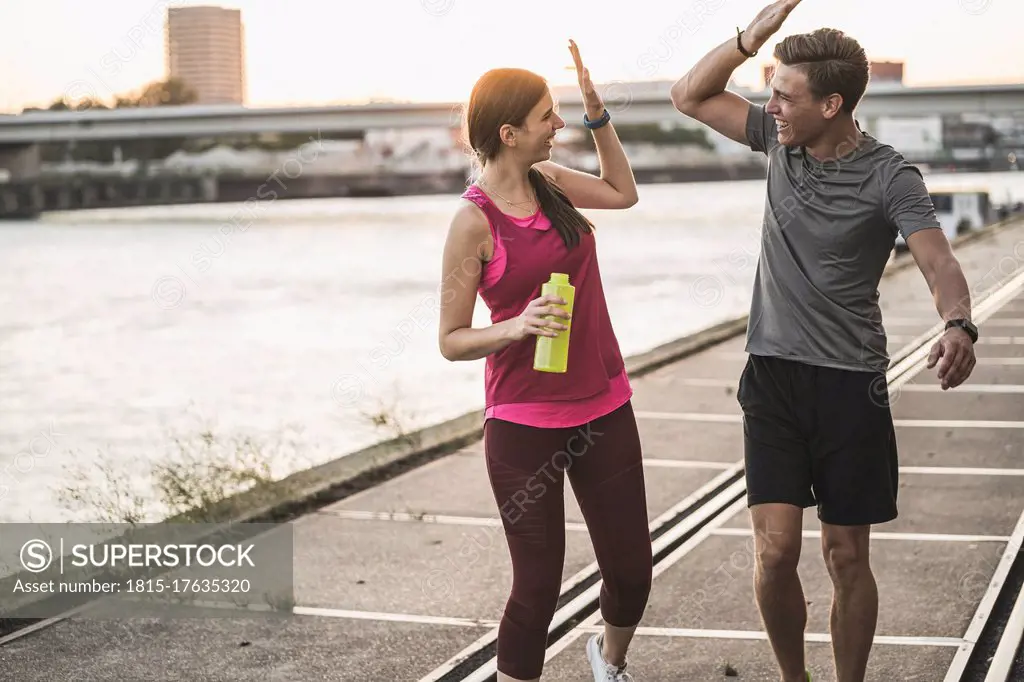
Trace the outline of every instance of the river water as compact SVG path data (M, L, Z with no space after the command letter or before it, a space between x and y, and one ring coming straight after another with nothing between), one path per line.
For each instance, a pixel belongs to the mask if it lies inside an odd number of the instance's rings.
M235 453L246 438L275 477L343 455L396 434L459 415L483 405L483 361L449 364L437 351L437 310L443 240L457 197L267 201L248 216L239 205L200 205L49 214L35 222L0 224L0 521L99 519L95 498L81 507L60 492L138 493L148 513L159 514L151 465L171 461L199 468L212 451ZM746 312L756 260L764 182L641 185L639 204L628 211L587 211L598 227L599 255L611 314L624 354L636 353ZM929 184L988 187L996 203L1024 199L1024 173L928 176ZM486 325L489 314L479 300L474 323Z

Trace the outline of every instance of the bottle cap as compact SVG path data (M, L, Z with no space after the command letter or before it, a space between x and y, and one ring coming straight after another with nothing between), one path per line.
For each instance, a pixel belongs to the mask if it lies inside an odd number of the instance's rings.
M569 284L569 278L567 274L561 273L552 273L551 276L550 282L554 284L566 285Z

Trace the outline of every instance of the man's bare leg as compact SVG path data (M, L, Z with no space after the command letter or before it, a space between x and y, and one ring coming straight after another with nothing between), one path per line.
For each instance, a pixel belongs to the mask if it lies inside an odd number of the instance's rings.
M751 506L751 516L755 537L756 557L754 579L755 596L762 620L780 668L783 682L805 682L804 632L807 618L806 605L797 570L800 555L803 510L799 507L787 504L770 503Z
M830 629L838 682L863 682L876 627L878 607L878 591L869 560L869 540L870 526L839 526L822 523L822 548L824 559L834 586L830 617Z

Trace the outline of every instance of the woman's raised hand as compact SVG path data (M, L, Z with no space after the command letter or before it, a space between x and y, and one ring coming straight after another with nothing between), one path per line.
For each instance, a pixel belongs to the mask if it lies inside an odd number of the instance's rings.
M578 47L574 41L570 39L569 46L574 62L585 109L588 119L594 120L600 117L604 112L605 107L600 95L596 90L590 76L589 71L583 64Z

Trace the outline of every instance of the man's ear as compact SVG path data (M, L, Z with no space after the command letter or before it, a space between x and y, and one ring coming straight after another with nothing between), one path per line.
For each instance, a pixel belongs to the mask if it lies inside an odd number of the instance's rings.
M822 112L826 119L832 119L839 115L842 109L843 99L841 95L837 93L834 93L824 98L822 102Z

